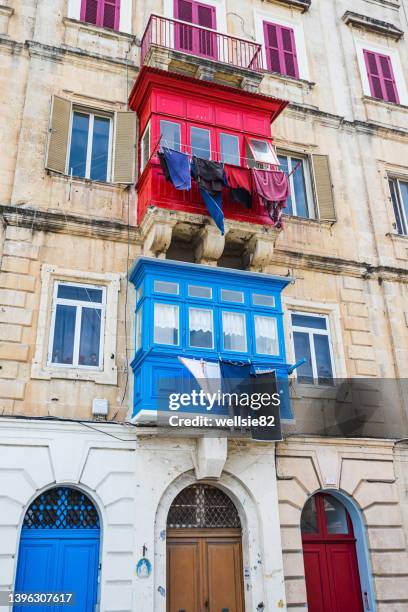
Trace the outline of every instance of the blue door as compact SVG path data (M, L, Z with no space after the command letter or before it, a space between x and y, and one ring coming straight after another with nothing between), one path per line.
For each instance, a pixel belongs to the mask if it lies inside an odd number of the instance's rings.
M98 514L93 504L86 495L77 490L64 487L58 487L45 492L32 503L26 513L21 534L15 590L26 592L62 592L75 594L75 603L67 609L73 612L94 612L97 599L100 530ZM37 612L61 612L65 606L36 606ZM26 607L14 605L14 610L18 612L26 612Z

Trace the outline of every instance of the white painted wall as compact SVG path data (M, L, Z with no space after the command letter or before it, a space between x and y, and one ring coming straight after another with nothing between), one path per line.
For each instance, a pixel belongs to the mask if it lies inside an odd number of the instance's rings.
M57 485L73 485L85 491L94 502L100 513L102 526L100 596L100 611L133 610L165 612L166 566L166 522L168 509L173 499L181 489L195 482L194 467L195 439L166 439L141 435L137 441L134 427L93 423L93 430L79 423L2 419L0 433L0 591L13 588L16 573L20 530L26 509L36 496L48 488ZM273 445L249 444L237 450L231 448L220 481L213 483L232 497L238 509L243 527L243 546L246 610L255 610L262 600L268 611L285 610L285 599L276 478ZM140 580L135 573L136 563L143 555L143 546L153 565L152 576Z

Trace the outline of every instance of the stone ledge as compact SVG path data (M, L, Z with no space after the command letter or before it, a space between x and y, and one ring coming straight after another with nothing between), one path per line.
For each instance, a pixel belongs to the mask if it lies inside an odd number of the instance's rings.
M342 17L342 19L346 25L379 33L392 38L398 40L404 36L404 32L391 23L380 20L364 15L352 12L353 11L346 11Z
M107 28L97 26L93 24L72 18L68 17L64 17L62 21L63 21L64 25L70 27L77 29L83 29L100 36L120 41L121 40L127 40L139 46L140 46L140 41L137 40L136 36L128 33L115 30Z
M266 0L266 2L270 3L274 3L283 4L291 8L296 8L300 9L302 13L308 11L311 5L312 1L313 0Z

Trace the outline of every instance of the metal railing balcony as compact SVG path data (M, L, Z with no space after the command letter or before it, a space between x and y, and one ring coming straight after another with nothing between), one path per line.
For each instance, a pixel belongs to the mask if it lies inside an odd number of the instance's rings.
M152 14L149 20L142 39L141 48L141 64L143 65L150 48L154 46L176 51L196 57L224 64L236 68L258 72L263 71L262 49L259 43L224 34L211 29L178 20Z

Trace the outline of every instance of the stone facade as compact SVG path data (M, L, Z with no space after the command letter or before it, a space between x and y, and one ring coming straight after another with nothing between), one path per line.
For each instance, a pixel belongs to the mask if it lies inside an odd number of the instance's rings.
M395 439L407 437L408 399L403 383L408 376L408 238L397 234L388 177L408 178L407 138L408 2L396 0L279 0L235 2L214 0L229 34L259 40L261 19L282 20L296 27L304 46L300 79L265 73L259 91L291 101L274 125L274 140L278 149L304 155L328 154L337 221L288 217L278 238L229 223L224 241L204 219L152 212L141 227L135 225L135 187L73 178L44 169L52 95L61 96L80 106L112 113L127 110L127 97L140 68L140 43L151 12L169 15L170 1L123 0L124 15L120 33L79 22L78 1L6 0L0 8L0 116L3 147L0 152L1 256L0 295L0 500L0 589L13 587L20 528L25 509L38 493L56 483L74 484L88 492L100 510L104 526L100 610L165 610L165 602L157 587L165 586L165 514L175 494L195 479L196 438L177 442L140 434L129 422L133 386L129 364L134 354L134 293L127 283L127 273L138 254L175 258L294 276L295 282L285 293L286 316L290 309L328 314L336 377L400 380L389 399L393 427L386 428L387 412L379 422L375 438L353 439L295 435L272 447L230 443L219 484L235 501L245 524L244 563L250 569L259 554L264 569L248 572L247 611L265 601L266 610L304 610L306 598L299 515L308 497L320 489L343 495L361 519L361 564L368 572L361 578L367 610L401 612L408 607L408 566L407 445ZM96 280L111 292L110 315L106 322L105 367L98 375L51 371L47 366L52 280ZM357 53L369 46L387 50L399 61L403 89L399 106L371 98L363 80ZM323 404L333 397L295 383L292 390L299 422L317 423ZM154 560L155 572L141 587L132 570L144 544ZM109 403L108 422L92 422L92 399L105 398ZM246 241L239 256L227 250L232 235ZM287 353L293 359L290 324L287 316ZM185 225L194 226L194 244Z

